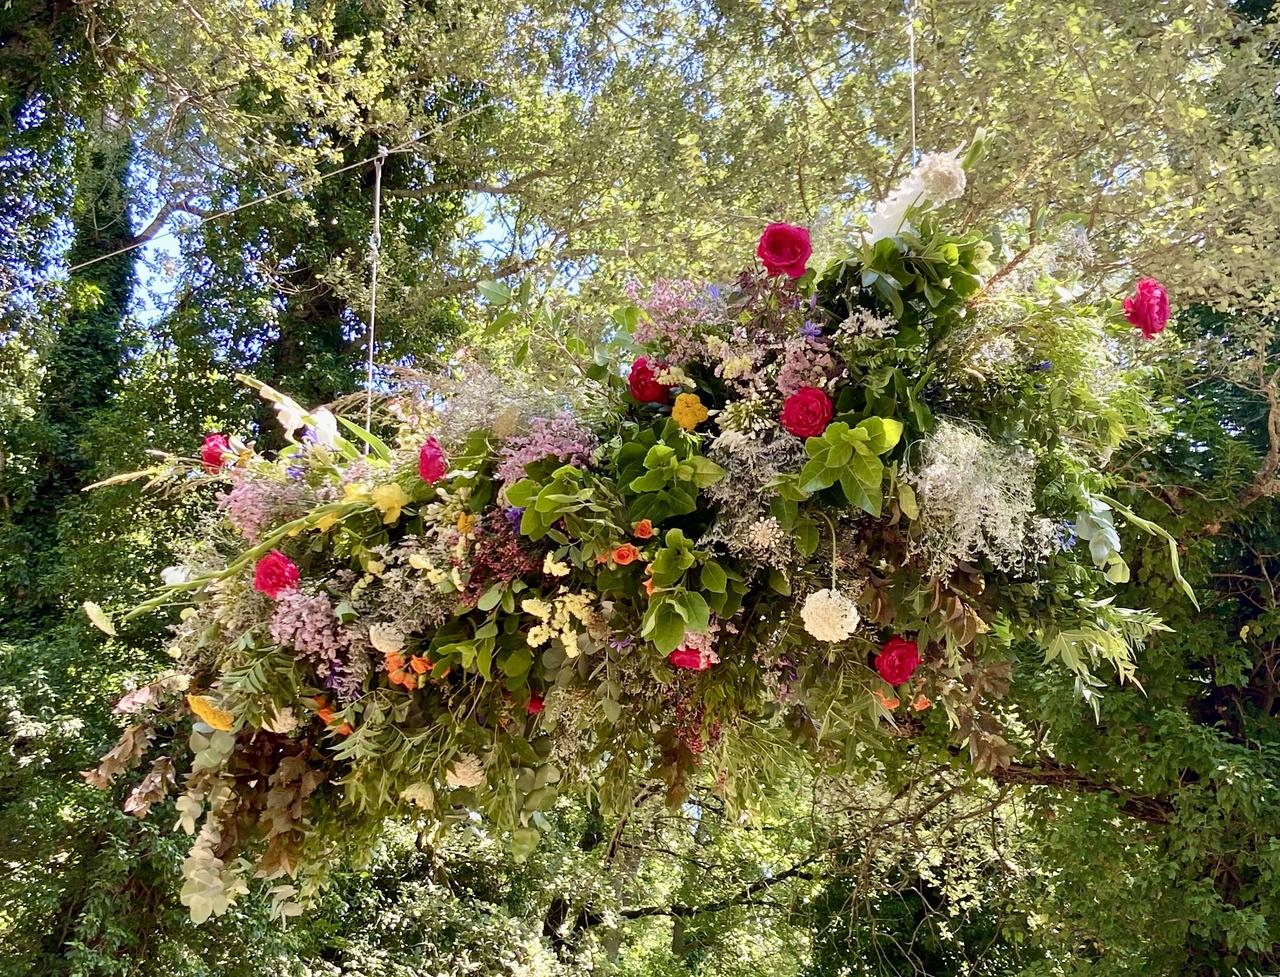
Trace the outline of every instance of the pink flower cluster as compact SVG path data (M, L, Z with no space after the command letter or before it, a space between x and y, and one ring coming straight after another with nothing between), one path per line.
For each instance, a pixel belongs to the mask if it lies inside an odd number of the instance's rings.
M629 283L625 294L647 313L635 327L634 336L637 343L644 346L652 345L661 349L669 361L679 365L699 359L702 353L701 336L707 327L714 325L723 318L723 310L713 294L706 286L692 281L675 279L660 279L654 282L647 297L641 297L635 283Z
M324 595L307 596L297 589L283 592L276 602L270 625L272 642L282 647L291 648L316 662L318 673L324 678L340 669L352 643L352 636L339 620L328 597Z
M553 418L535 418L530 422L528 432L511 436L501 450L501 462L497 471L497 478L505 484L512 484L525 476L525 465L548 458L557 458L561 463L587 466L598 443L594 433L582 425L567 412Z
M264 532L301 514L302 490L300 486L236 473L231 490L217 495L217 503L233 527L250 543L256 543Z
M822 336L799 335L785 340L777 382L778 392L784 397L788 397L805 387L820 387L841 372L841 365L832 353L830 341Z

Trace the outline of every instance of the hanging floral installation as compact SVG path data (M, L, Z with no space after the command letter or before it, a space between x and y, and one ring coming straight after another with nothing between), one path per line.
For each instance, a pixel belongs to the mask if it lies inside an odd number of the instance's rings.
M701 770L733 807L750 806L793 752L835 763L892 732L966 754L979 771L1008 763L1013 751L997 710L1016 658L1065 671L1087 699L1099 694L1102 667L1131 679L1135 652L1160 621L1112 602L1111 585L1128 579L1114 517L1161 535L1109 497L1105 461L1117 445L1152 422L1132 326L1151 341L1170 317L1164 288L1145 278L1125 303L1086 304L1066 271L1070 241L1034 275L977 232L953 233L938 220L938 208L964 193L967 159L929 154L874 211L853 252L817 272L806 228L772 223L759 238L756 262L728 286L661 280L617 310L594 360L565 389L476 375L445 395L395 401L386 441L346 419L254 384L275 405L288 445L270 458L232 434L209 434L197 459L167 458L160 475L175 485L214 485L220 515L153 599L129 614L182 605L171 648L177 666L119 703L133 724L88 779L100 787L146 760L157 737L189 736L189 762L162 755L129 795L126 808L142 817L177 783L179 825L194 836L182 897L197 920L226 911L254 874L271 880L280 913L299 913L336 854L375 837L380 818L414 806L436 821L479 810L526 853L548 826L545 813L563 791L589 792L604 812L624 812L643 784L662 782L674 803ZM509 290L489 287L497 316L513 316ZM97 606L87 606L97 625L115 627Z

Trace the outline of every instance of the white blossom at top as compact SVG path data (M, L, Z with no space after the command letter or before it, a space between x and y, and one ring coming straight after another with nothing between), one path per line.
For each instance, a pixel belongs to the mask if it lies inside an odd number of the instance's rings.
M888 195L875 206L869 219L870 229L866 239L871 243L896 235L907 225L907 214L910 209L923 201L925 196L923 188L914 172L896 186Z
M830 642L841 642L851 636L859 624L860 616L854 604L837 589L823 589L811 593L806 599L801 611L801 615L805 629L810 635L820 640Z
M918 181L926 197L933 203L944 203L961 197L966 187L966 174L957 157L959 150L949 153L935 153L925 154L913 170L913 175Z

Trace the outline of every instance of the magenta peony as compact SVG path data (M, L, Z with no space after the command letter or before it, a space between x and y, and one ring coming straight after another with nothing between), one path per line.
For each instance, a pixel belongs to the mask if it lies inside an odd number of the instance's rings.
M757 254L770 276L785 275L793 279L799 278L805 274L807 261L813 253L808 228L784 223L771 223L765 229L760 238L757 248Z
M785 399L780 418L781 425L793 435L803 438L819 436L825 430L833 415L833 405L828 395L818 387L805 386L801 388Z
M282 594L297 589L300 578L298 568L291 560L278 550L272 550L260 559L255 566L253 585L254 589L275 601Z
M1134 294L1124 300L1124 309L1127 320L1142 332L1144 339L1151 340L1165 329L1169 316L1169 305L1167 292L1163 285L1153 278L1142 278L1137 284Z
M435 437L430 437L419 449L418 469L421 479L429 484L433 484L445 476L447 468L445 454Z
M885 643L875 661L876 670L885 681L896 687L908 681L920 663L920 655L915 641L900 636L896 636Z
M205 470L211 474L215 474L222 469L227 455L231 453L228 435L220 433L213 433L205 436L201 451L201 457Z
M714 657L697 648L685 647L672 652L668 657L670 664L677 668L689 670L701 671L710 668L714 661Z
M662 364L652 363L645 357L635 359L629 374L628 383L631 395L640 403L667 403L671 387L657 382L655 368Z

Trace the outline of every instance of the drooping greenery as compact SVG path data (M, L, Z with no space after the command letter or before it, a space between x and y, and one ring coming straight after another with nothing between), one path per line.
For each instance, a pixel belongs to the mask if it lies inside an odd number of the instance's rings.
M342 879L316 925L281 930L255 901L211 930L189 931L168 887L180 856L74 777L119 730L108 704L157 662L154 632L105 644L65 610L112 591L125 603L154 581L187 514L128 486L80 496L67 484L57 530L22 522L14 503L41 475L32 435L63 317L99 308L74 282L58 285L73 222L96 202L90 147L133 142L128 201L133 236L142 236L168 203L164 228L358 159L427 129L427 102L398 97L424 88L467 105L477 79L490 95L463 139L446 133L426 143L438 174L413 160L390 178L381 318L393 355L432 360L473 282L521 267L537 287L569 280L592 296L596 278L723 272L766 217L813 223L820 252L848 214L905 170L908 127L904 22L899 7L772 4L369 6L13 3L0 12L0 221L0 464L0 620L5 748L0 766L0 969L7 973L413 972L458 969L468 946L492 973L602 969L615 946L621 973L832 973L863 959L880 973L1224 973L1275 970L1275 701L1272 641L1275 503L1268 439L1268 349L1276 230L1274 26L1270 3L1126 3L919 3L920 147L949 148L982 124L993 134L967 217L1024 215L1018 253L1059 216L1083 214L1101 276L1132 266L1170 284L1184 343L1166 365L1169 433L1127 462L1133 488L1116 499L1175 531L1202 614L1175 595L1164 544L1127 533L1122 542L1134 574L1123 601L1157 609L1173 627L1138 663L1145 694L1104 687L1100 725L1088 705L1051 711L1032 693L1018 707L1029 723L998 819L978 816L980 842L903 826L911 852L941 861L922 878L906 856L868 886L865 831L818 819L841 852L773 885L757 885L827 847L815 834L724 823L711 796L698 811L617 826L575 810L525 867L486 839L391 840L371 868ZM141 464L144 443L187 451L207 429L250 430L256 410L231 384L231 370L259 365L268 379L278 307L311 334L302 293L278 299L267 274L305 253L340 296L346 357L300 367L336 391L356 384L370 168L337 193L298 191L224 232L214 222L157 243L133 269L136 322L120 321L120 378L92 418L73 417L85 482ZM400 248L396 212L445 211L429 252ZM545 323L523 336L510 323L485 342L555 364ZM911 958L911 936L935 939L941 925L964 935L970 958L954 945ZM809 786L797 784L788 818L813 825ZM598 324L547 317L568 346ZM960 924L948 922L955 892L981 893ZM590 921L618 906L639 912L619 930ZM957 851L977 853L964 873L949 868ZM1191 299L1238 315L1186 312ZM360 10L383 36L361 41ZM312 232L343 216L328 245ZM1021 668L1038 669L1043 652L1028 647ZM29 554L33 531L57 551ZM955 800L984 806L967 783ZM882 182L850 187L851 171Z

